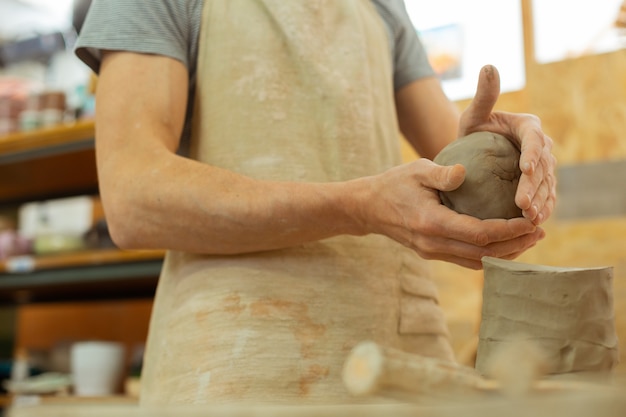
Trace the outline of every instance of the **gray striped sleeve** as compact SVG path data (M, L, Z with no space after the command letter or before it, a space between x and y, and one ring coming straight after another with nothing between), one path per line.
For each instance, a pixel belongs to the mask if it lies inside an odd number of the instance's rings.
M128 51L169 56L182 62L189 68L195 64L199 29L201 18L196 14L201 13L202 0L94 0L91 6L75 48L76 55L97 73L100 65L101 53L102 49Z
M203 0L94 0L92 4L76 46L76 55L95 71L99 71L101 50L105 49L157 54L169 56L184 63L190 71L190 78L194 81ZM426 53L407 13L402 0L372 0L388 29L390 45L394 64L394 86L396 90L417 79L435 74L427 61Z
M389 32L394 65L394 88L397 90L417 79L436 75L429 64L425 49L419 38L416 30L406 10L403 0L372 0L382 18L387 26Z

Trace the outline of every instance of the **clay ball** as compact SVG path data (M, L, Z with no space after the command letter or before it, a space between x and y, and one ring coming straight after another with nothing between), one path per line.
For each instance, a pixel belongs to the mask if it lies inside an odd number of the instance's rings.
M523 216L520 208L516 206L514 199L521 173L519 166L520 152L515 145L504 136L490 132L477 132L458 139L447 146L433 159L435 163L446 166L461 164L466 168L466 177L461 186L455 190L445 192L440 190L440 197L443 204L459 213L476 217L480 219L488 219L497 218L508 219Z

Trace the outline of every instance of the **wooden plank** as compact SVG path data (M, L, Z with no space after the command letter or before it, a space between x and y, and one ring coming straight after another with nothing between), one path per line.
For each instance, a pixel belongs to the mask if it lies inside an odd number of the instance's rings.
M121 416L130 417L258 417L336 417L343 416L378 417L449 417L453 416L488 417L499 417L513 415L523 415L561 417L578 416L612 417L626 414L626 401L622 396L606 394L597 395L553 396L504 400L500 398L493 398L489 400L469 401L462 399L431 405L422 405L395 403L382 403L351 405L235 405L217 406L213 405L156 407L144 408L140 406L112 404L34 406L9 409L8 417L113 417Z
M558 201L555 216L560 219L584 219L622 216L626 214L626 193L624 189L623 179L626 178L626 160L609 161L594 163L566 165L558 169Z
M542 65L537 64L529 66L527 90L530 97L530 107L525 111L538 115L542 121L543 130L555 140L554 152L560 164L607 161L626 158L626 139L623 134L626 128L626 48L612 53L586 56Z

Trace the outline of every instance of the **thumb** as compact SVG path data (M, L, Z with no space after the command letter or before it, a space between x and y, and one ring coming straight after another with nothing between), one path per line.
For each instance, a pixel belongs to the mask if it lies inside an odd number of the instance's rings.
M423 183L424 186L442 191L451 191L457 189L464 181L466 171L464 166L460 164L456 164L451 166L444 166L433 163L431 172L426 177Z
M495 66L491 65L486 65L481 70L479 76L476 93L466 111L465 117L466 117L465 123L470 126L477 126L488 121L490 115L498 99L500 92L500 80L499 73Z

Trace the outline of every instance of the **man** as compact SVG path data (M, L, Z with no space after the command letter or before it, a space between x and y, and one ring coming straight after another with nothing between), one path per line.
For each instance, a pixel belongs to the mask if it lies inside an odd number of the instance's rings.
M168 248L155 300L142 379L142 404L261 403L324 403L349 401L339 377L346 352L365 338L426 355L453 360L444 319L422 258L443 260L478 269L483 255L512 259L534 245L545 233L537 226L551 215L555 197L551 142L534 116L491 112L499 93L498 71L488 65L481 71L476 98L460 118L433 74L401 1L342 0L338 1L233 0L129 2L107 0L93 3L76 52L98 72L96 142L100 189L112 237L121 248ZM481 129L502 133L520 147L523 174L515 200L526 218L484 221L457 214L441 205L437 190L451 190L463 183L464 167L439 167L430 160L453 138ZM400 166L398 129L425 159Z

